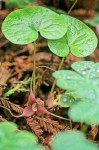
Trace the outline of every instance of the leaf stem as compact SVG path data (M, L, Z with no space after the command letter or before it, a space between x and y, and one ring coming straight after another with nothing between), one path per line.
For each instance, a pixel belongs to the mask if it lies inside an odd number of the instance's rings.
M34 53L33 58L33 70L31 82L30 89L32 89L35 96L36 90L35 91L36 87L36 42L34 42L33 46L34 44L34 49L33 53L34 51L33 55Z
M79 0L75 0L73 4L70 9L69 8L68 15L69 15L71 11L74 7L78 1Z
M49 96L50 95L53 93L56 83L56 79L55 79L52 86ZM65 57L63 57L59 65L58 70L60 70L61 69L65 59ZM76 4L78 0L75 0L75 1L69 10L67 14L69 15L71 11Z
M53 93L56 83L56 79L55 79L52 86L50 93L50 94ZM65 59L65 57L63 57L58 68L59 71L62 67L63 63Z

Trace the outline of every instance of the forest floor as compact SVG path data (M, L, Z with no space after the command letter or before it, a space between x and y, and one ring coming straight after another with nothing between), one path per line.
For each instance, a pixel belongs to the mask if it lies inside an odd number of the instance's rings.
M33 62L33 52L34 48L32 43L24 46L18 45L13 44L7 40L4 36L0 30L0 105L1 105L8 108L15 115L21 115L28 99L30 88L30 80L28 80L31 76L32 74ZM51 112L58 115L63 117L66 116L67 112L64 113L64 108L61 108L57 106L54 106L50 108L48 108L46 102L48 99L48 95L51 89L54 80L52 76L53 71L57 70L61 59L50 52L47 46L47 44L46 40L39 37L38 42L37 40L36 70L37 81L36 84L36 97L38 97L44 101L47 109ZM50 145L49 141L53 134L57 133L58 131L70 129L70 124L69 122L49 115L45 115L41 117L39 117L35 115L32 117L16 118L7 110L3 108L0 108L0 121L9 121L13 122L17 124L20 130L25 130L32 131L39 138L40 142L48 148ZM86 60L90 61L99 62L99 48L97 48L95 52L91 55L85 58L78 58L74 56L71 54L67 56L65 60L62 68L66 69L70 69L70 65L74 62L81 60ZM88 135L89 139L99 141L99 130L97 126L92 126L88 131L87 135ZM81 19L82 20L86 19L84 14L86 10L80 9L78 9L71 12L71 15ZM0 11L0 26L2 26L2 23L5 18L5 17L12 11L5 8L1 10ZM73 123L72 121L72 128L75 129L80 129L80 124L78 123ZM55 90L57 94L64 92L57 87L56 88ZM17 89L14 88L18 86L18 85L22 85ZM89 15L93 16L93 10ZM55 99L56 94L51 97ZM12 93L11 94L11 89L15 89ZM3 96L7 94L8 94L5 98ZM10 94L6 92L10 91ZM27 84L24 83L27 81Z

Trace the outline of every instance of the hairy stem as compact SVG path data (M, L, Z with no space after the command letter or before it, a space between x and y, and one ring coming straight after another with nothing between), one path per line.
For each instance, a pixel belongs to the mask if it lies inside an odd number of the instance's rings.
M49 95L51 95L53 92L55 88L56 83L56 79L55 79L52 86L51 90ZM58 70L60 70L61 69L65 59L65 57L63 57L59 65ZM68 12L68 16L69 15L71 11L76 4L78 0L75 0L75 1L71 7Z

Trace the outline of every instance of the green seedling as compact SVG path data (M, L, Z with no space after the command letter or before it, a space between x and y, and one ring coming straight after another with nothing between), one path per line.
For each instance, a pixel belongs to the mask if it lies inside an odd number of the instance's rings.
M79 20L75 18L71 17L67 15L64 15L64 17L66 20L68 25L68 29L66 33L62 38L55 40L48 40L48 45L51 51L55 54L61 57L63 57L58 69L60 70L62 66L66 56L71 52L74 56L81 57L85 57L89 55L93 52L94 52L95 49L97 45L97 39L93 31L87 26L82 22ZM54 81L51 91L51 93L53 92L55 87L56 81ZM76 0L73 5L74 7L75 2L77 2ZM68 13L69 14L70 10Z
M57 81L57 85L61 88L68 91L65 93L65 97L63 94L59 100L59 104L63 107L63 106L66 107L68 103L68 108L69 107L71 107L69 111L69 115L72 120L80 122L84 122L88 124L99 124L99 114L98 116L99 110L99 63L90 62L86 61L80 61L71 65L71 66L74 71L66 70L62 70L54 72L53 75L56 79ZM73 98L71 99L70 100L70 95ZM64 96L64 100L62 97ZM72 103L69 104L69 101L70 102ZM69 96L68 94L69 92ZM63 103L64 101L64 105Z
M43 7L37 6L33 7L23 9L17 10L16 10L9 14L3 23L2 27L2 31L7 38L13 43L18 44L27 44L33 42L34 42L34 58L33 75L33 91L35 95L35 76L36 58L36 45L35 41L36 41L39 35L39 32L44 38L51 39L58 39L64 36L67 30L67 23L64 17L63 16L58 14L53 11Z
M48 39L48 45L51 51L57 55L62 57L65 58L69 53L70 50L75 56L82 57L90 55L95 49L97 45L97 39L93 31L83 23L77 19L74 18L69 16L60 15L46 8L38 6L34 7L32 7L14 11L15 12L10 13L4 21L2 27L2 31L6 37L7 38L13 43L18 44L27 44L33 42L34 42L34 58L33 77L33 90L35 94L35 76L36 56L36 46L35 41L36 41L38 37L38 33L40 33L44 38ZM60 69L62 65L63 61L62 61L59 68ZM54 89L54 88L55 87L51 88Z
M70 51L74 56L81 57L85 57L89 55L93 52L94 52L95 49L97 45L97 39L93 31L87 26L82 22L75 18L68 16L64 16L64 17L66 20L68 25L68 29L66 33L61 39L55 40L48 40L48 42L49 48L50 48L52 52L61 57L64 57L68 55Z
M15 124L6 122L2 122L1 124L0 122L0 150L12 150L10 149L17 150L28 150L26 149L31 150L42 150L42 149L39 145L38 147L38 142L36 136L31 133L30 133L26 131L17 131L17 126Z

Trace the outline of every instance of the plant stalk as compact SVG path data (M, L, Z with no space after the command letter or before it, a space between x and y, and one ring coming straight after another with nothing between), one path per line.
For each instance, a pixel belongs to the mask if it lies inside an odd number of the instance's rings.
M56 79L55 79L52 86L49 96L52 92L53 93L56 83ZM63 63L65 59L65 57L63 57L58 68L59 71L62 67Z
M56 79L55 79L52 86L49 96L50 95L53 93L56 83ZM75 1L69 10L67 14L69 15L71 11L76 4L78 0L75 0ZM58 68L59 71L61 69L65 59L65 57L63 57Z
M71 11L74 7L78 1L79 0L75 0L73 4L69 10L67 14L69 15Z
M34 96L36 92L36 42L34 42L34 51L33 55L34 53L33 58L34 58L33 61L33 70L31 83L31 87L29 87L33 90Z

